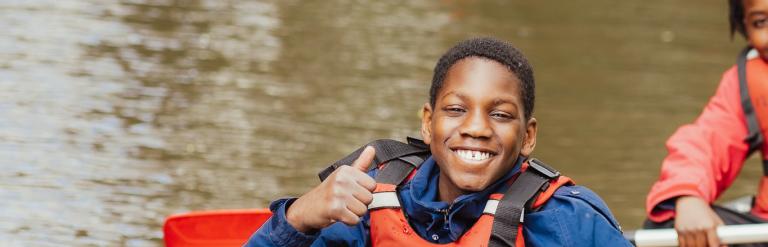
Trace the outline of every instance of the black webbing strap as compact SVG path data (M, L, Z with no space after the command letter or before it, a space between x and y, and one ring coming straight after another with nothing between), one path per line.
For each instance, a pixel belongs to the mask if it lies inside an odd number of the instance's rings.
M550 180L556 178L561 174L537 159L530 159L528 162L529 166L511 185L505 193L497 208L494 218L491 235L488 247L514 246L517 237L518 225L521 221L526 209L530 209L530 205L535 197L542 191L548 187Z
M416 169L425 159L415 155L411 155L391 160L376 174L375 180L377 183L381 183L398 185L404 181L412 171Z
M373 163L376 164L381 164L402 157L401 162L391 162L394 163L404 163L396 166L399 166L405 164L409 164L417 168L423 161L429 153L428 146L420 140L414 138L408 137L408 143L404 143L399 141L387 139L382 139L374 141L366 145L361 147L354 152L342 159L333 163L333 164L322 170L318 175L321 181L328 177L334 170L343 165L351 165L359 156L366 146L371 146L375 148L376 152ZM404 158L408 156L416 156L416 158ZM420 161L416 159L421 157Z
M768 176L768 160L762 160L763 174L763 176Z
M740 53L737 59L737 69L739 84L739 89L742 107L746 118L748 130L748 136L743 140L749 145L749 149L748 153L750 154L759 149L763 145L764 138L761 132L749 92L746 74L746 67L747 55L752 48L748 46Z

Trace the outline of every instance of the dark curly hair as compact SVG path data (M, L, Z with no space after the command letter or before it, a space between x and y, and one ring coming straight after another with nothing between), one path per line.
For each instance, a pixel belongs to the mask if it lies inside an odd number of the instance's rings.
M437 95L442 87L445 76L452 65L461 60L468 57L479 57L493 60L503 65L521 81L520 87L523 101L524 113L525 120L530 119L533 112L535 97L535 85L533 71L532 67L524 56L519 50L509 43L492 38L484 37L466 40L459 43L447 51L438 61L434 69L434 73L430 90L430 105L434 109Z
M744 23L744 6L742 0L729 0L729 19L730 25L731 37L733 37L736 32L740 33L744 38L748 38L747 35Z

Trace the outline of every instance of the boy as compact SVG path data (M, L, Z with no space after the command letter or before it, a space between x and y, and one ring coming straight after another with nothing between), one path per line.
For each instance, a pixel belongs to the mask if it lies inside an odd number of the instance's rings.
M668 155L663 162L660 179L652 186L646 201L647 219L645 228L663 228L674 227L678 233L680 246L720 246L715 227L724 224L768 223L768 145L763 144L768 128L768 110L766 100L768 93L768 18L768 0L729 0L730 12L731 36L737 31L747 39L758 56L747 58L747 53L740 55L741 62L724 73L717 91L695 122L681 127L667 141ZM711 204L732 184L748 156L757 149L762 151L764 173L750 213L741 213ZM742 67L746 73L739 75Z
M334 171L319 185L299 198L278 200L269 207L275 214L249 239L248 246L425 246L451 243L460 246L501 246L505 245L558 246L629 246L609 210L599 197L584 187L572 185L569 179L534 160L526 161L536 144L537 121L532 116L534 101L534 82L532 68L522 53L508 43L488 38L479 38L461 42L442 56L436 65L430 91L430 101L423 106L421 134L431 156L422 162L411 162L418 167L409 178L386 181L383 177L391 177L391 163L368 170L375 155L383 150L366 147L350 166L342 166ZM545 181L535 185L526 181ZM412 155L400 160L411 160ZM528 199L527 193L536 193Z

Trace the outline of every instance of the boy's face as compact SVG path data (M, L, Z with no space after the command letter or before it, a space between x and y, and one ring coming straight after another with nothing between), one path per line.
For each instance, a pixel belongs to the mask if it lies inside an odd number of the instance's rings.
M760 55L764 60L768 61L768 0L743 0L744 8L744 22L749 42L755 48L756 48Z
M529 156L535 147L536 129L536 120L532 118L528 120L524 119L524 110L520 88L520 80L503 65L493 60L474 57L468 57L457 62L450 68L438 93L433 110L428 102L424 107L422 121L422 135L426 143L430 145L433 157L441 169L440 180L441 188L458 189L458 192L481 191L512 169L519 155Z

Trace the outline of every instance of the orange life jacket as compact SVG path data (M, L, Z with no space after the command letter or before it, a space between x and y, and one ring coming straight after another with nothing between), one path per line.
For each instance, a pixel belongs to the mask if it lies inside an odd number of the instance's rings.
M398 197L395 185L391 184L378 183L374 193L374 201L369 205L370 223L370 234L372 246L376 247L387 246L399 247L410 246L488 246L497 207L504 194L492 194L487 202L482 215L469 230L464 233L457 241L447 244L437 244L429 242L417 234L411 227L404 215ZM531 208L536 209L545 203L560 186L573 183L571 179L563 175L553 180L548 187L537 197ZM522 230L523 223L521 218L515 240L515 246L520 247L525 246Z
M752 210L754 215L764 216L768 215L768 144L768 138L764 138L768 132L768 63L759 56L748 58L748 54L751 48L747 48L740 55L737 63L740 85L740 92L742 100L742 104L750 133L745 141L750 145L750 152L760 150L762 154L763 166L763 177L761 178L753 209Z
M429 154L429 147L420 140L408 137L408 143L385 139L373 141L318 173L322 181L339 166L352 164L366 146L372 146L377 150L374 159L379 169L375 178L377 186L374 192L374 199L369 205L371 242L373 246L483 246L495 247L500 246L524 246L522 230L525 211L535 210L546 202L559 187L568 184L573 184L572 180L542 162L532 158L523 163L520 173L513 179L509 188L504 194L495 194L491 195L482 215L469 230L462 235L459 240L448 244L434 244L420 237L411 227L402 211L396 187L410 179Z

